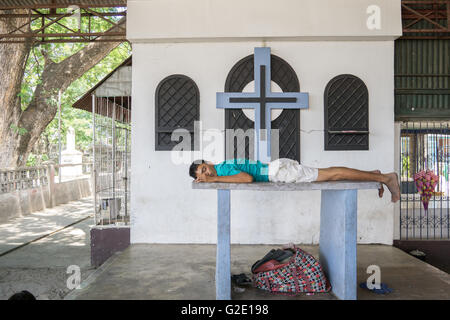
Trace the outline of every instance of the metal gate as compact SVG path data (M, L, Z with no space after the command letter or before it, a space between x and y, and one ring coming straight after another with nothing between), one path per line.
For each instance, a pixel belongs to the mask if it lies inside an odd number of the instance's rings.
M401 122L400 176L401 186L400 215L400 239L450 239L449 217L450 213L449 197L450 185L449 179L450 153L450 121L437 121L427 122L422 121L418 122ZM425 212L414 181L414 174L425 169L431 170L439 177L435 192L429 202L428 212Z
M131 145L131 124L130 97L97 97L93 94L93 110L92 114L93 120L93 131L94 195L95 221L96 225L125 225L129 224L129 205Z

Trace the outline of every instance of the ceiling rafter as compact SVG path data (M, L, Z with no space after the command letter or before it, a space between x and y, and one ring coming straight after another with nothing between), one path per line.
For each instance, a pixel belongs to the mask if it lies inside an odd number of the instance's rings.
M91 1L83 0L6 0L1 2L0 7L0 19L26 19L27 22L6 33L0 34L0 43L22 43L31 39L35 44L46 43L106 42L122 42L126 41L126 27L124 23L126 20L126 0L95 0ZM107 30L96 30L92 26L94 19L108 22L110 26ZM70 24L69 18L75 18L79 18L79 24L77 28ZM122 8L118 10L99 11L99 8ZM55 32L54 26L62 27L65 32ZM22 12L18 12L17 9L26 9Z
M51 9L60 8L66 8L71 5L76 5L81 8L116 7L126 7L127 0L2 0L0 3L0 10L25 9L30 9L53 8Z
M450 0L430 0L426 1L408 0L402 0L401 4L402 10L403 35L400 39L450 39Z

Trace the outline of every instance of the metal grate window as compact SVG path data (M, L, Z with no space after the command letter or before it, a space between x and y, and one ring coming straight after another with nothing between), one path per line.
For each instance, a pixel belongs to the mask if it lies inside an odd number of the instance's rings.
M325 150L369 150L369 129L368 124L369 120L368 113L368 91L366 86L362 80L353 75L347 74L335 76L327 85L324 94L324 104Z
M175 129L185 129L189 131L191 139L191 150L194 150L194 122L199 120L199 109L200 99L199 90L195 82L190 78L184 75L177 74L171 75L163 79L159 84L156 90L155 100L155 150L170 150L184 139L180 137L178 141L172 141L172 134Z
M400 152L400 176L401 188L400 211L400 239L450 239L450 199L449 195L450 189L450 121L407 121L401 123ZM439 177L437 184L428 205L428 209L426 213L421 201L421 197L415 185L414 174L424 170L431 170Z

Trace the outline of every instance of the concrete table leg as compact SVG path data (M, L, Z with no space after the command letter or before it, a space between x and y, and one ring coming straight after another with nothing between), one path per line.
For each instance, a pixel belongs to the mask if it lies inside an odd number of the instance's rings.
M219 189L217 194L218 198L217 234L216 265L216 272L215 276L216 286L216 300L231 300L231 263L230 240L230 190L226 189Z
M356 300L357 284L357 251L356 247L357 237L357 190L322 190L321 197L320 238L320 245L319 249L320 261L326 275L331 283L333 292L338 298L348 300Z

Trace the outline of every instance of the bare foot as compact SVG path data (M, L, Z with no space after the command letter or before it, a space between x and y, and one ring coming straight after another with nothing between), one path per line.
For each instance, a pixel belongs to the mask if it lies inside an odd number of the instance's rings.
M388 177L386 184L391 193L391 201L395 203L396 202L400 199L400 188L398 180L398 176L397 173L393 172L385 175Z
M380 183L380 188L378 189L379 193L378 193L380 198L382 198L384 193L384 188L382 183ZM371 171L371 172L379 174L381 174L381 171L379 170L375 170Z

